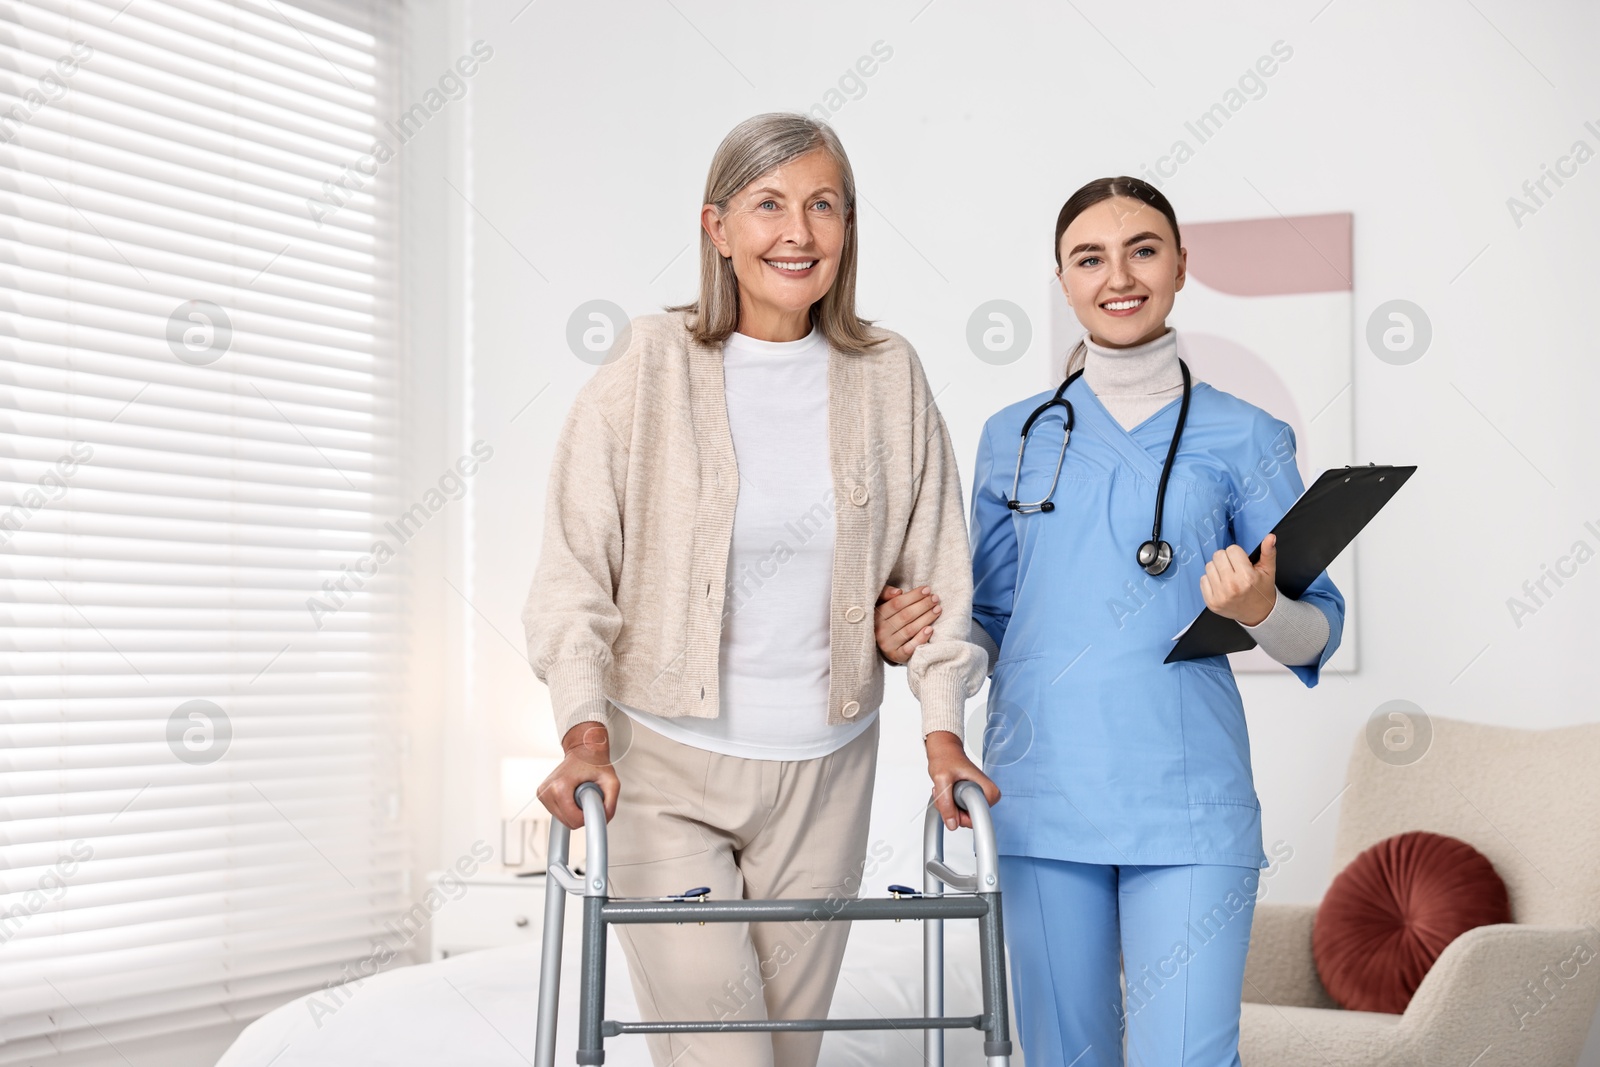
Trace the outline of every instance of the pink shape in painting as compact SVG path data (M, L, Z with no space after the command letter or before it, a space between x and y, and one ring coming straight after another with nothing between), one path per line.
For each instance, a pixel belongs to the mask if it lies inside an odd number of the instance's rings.
M1237 296L1258 296L1352 290L1352 215L1348 213L1183 224L1181 230L1189 274L1211 289Z

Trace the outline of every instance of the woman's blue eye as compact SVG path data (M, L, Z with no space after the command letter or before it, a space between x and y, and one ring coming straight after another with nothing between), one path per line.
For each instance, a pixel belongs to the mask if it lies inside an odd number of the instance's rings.
M1099 257L1089 256L1084 259L1079 261L1079 266L1089 266L1099 261Z
M1143 246L1138 249L1136 249L1134 254L1137 256L1139 253L1148 252L1152 255L1156 254L1156 250L1152 247L1148 246ZM1149 258L1148 256L1143 258Z
M820 200L816 201L814 206L819 206L825 209L831 207L831 205L825 198Z
M769 199L760 203L758 206L763 208L769 205L775 205L775 201Z

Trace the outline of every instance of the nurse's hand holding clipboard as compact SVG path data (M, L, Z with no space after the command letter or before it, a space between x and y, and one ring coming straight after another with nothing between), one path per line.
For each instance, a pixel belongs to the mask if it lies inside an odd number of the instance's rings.
M1262 540L1259 561L1252 563L1244 549L1236 544L1216 552L1200 579L1200 589L1208 608L1216 614L1248 626L1256 626L1262 623L1274 608L1278 594L1275 583L1276 563L1276 534L1269 533Z

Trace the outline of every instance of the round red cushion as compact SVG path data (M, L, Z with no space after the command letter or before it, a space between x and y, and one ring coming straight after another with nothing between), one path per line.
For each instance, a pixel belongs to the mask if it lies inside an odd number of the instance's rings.
M1443 949L1459 935L1477 926L1512 922L1506 886L1488 859L1467 843L1434 832L1412 831L1388 838L1363 851L1334 879L1317 911L1312 934L1313 959L1322 983L1332 998L1345 1009L1401 1014Z

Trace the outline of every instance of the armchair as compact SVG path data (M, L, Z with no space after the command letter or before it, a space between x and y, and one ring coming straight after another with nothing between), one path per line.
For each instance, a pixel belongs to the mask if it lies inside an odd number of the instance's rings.
M1514 922L1475 928L1447 945L1402 1015L1343 1010L1327 995L1312 961L1312 925L1318 905L1262 902L1256 906L1243 989L1240 1053L1243 1067L1568 1067L1578 1062L1600 995L1600 764L1600 724L1535 731L1434 718L1431 746L1421 758L1403 767L1380 760L1359 735L1352 749L1335 848L1336 871L1377 841L1411 830L1428 830L1465 840L1489 858L1507 885Z

